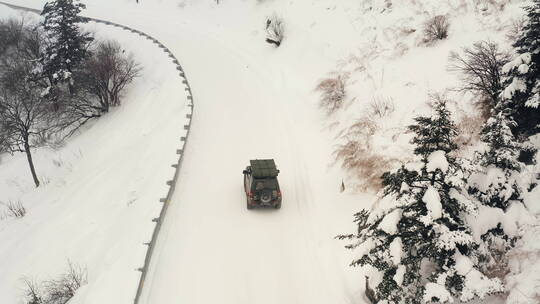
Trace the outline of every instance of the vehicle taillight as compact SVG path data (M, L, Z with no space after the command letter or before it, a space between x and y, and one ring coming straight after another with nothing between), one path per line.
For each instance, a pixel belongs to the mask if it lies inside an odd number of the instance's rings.
M277 193L278 198L279 197L281 197L281 193L279 190Z
M253 197L253 193L251 192L248 193L249 198L252 198Z

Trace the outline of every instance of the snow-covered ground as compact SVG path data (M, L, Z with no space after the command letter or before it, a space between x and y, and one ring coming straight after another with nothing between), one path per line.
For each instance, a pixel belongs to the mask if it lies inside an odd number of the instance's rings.
M395 113L379 121L380 127L372 151L403 160L411 153L405 128L415 114L426 112L428 93L450 89L457 84L457 75L447 72L448 54L479 40L490 39L507 48L506 30L522 13L520 8L526 1L384 1L241 1L177 1L87 0L86 16L112 21L144 31L161 41L180 59L192 86L195 101L194 120L177 188L158 241L140 303L362 303L363 274L347 266L352 258L333 237L353 230L352 214L373 204L373 194L348 191L355 182L335 164L333 154L339 132L361 116L370 101L377 96L394 99ZM0 250L0 302L15 302L21 275L51 276L62 270L67 258L88 267L89 283L78 297L77 303L125 303L132 299L145 248L140 243L149 240L152 222L170 169L184 116L184 93L174 69L157 47L128 32L96 26L103 35L120 40L144 65L143 77L134 84L122 107L94 123L59 151L38 150L37 168L50 181L45 187L34 191L22 156L4 157L0 166L0 200L21 198L29 211L25 219L0 221ZM281 172L279 177L284 205L280 211L246 210L241 173L250 158L274 158ZM347 107L327 118L318 107L317 82L332 72L349 74ZM429 46L422 42L422 22L435 14L448 14L451 25L448 39ZM275 12L285 20L285 42L277 49L264 42L265 17ZM464 113L471 114L470 96L447 92L456 102L453 109L462 118ZM14 4L42 8L44 0L16 0ZM348 187L345 193L338 191L343 177ZM0 6L1 16L14 13ZM501 11L498 6L510 2Z
M159 200L168 191L165 182L171 178L174 172L170 165L177 162L176 150L179 146L187 111L187 101L183 85L174 65L163 51L149 41L129 32L107 26L90 23L87 28L95 32L98 38L118 40L128 52L133 52L135 59L143 65L142 76L131 85L121 107L86 126L82 132L70 139L65 146L57 150L42 148L35 151L36 168L43 185L37 190L33 186L25 156L19 153L14 156L2 155L0 166L0 202L20 201L27 210L26 217L19 219L8 218L0 220L0 274L0 303L17 303L22 295L22 276L41 280L57 276L65 270L68 260L88 269L89 283L86 289L90 291L87 303L107 303L112 293L119 302L131 302L140 276L135 269L142 266L146 247L141 244L149 240L154 225L150 220L158 215L161 207ZM19 16L19 13L0 5L0 17ZM24 14L26 18L34 18L33 14Z

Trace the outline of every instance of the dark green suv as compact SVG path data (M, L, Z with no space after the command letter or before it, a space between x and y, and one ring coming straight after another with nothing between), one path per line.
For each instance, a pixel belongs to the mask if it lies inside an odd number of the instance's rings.
M252 209L258 207L269 207L279 209L281 206L282 199L279 184L277 178L279 171L276 167L275 163L273 159L257 159L255 160L250 160L250 166L247 166L243 172L244 178L244 188L247 199L247 208Z

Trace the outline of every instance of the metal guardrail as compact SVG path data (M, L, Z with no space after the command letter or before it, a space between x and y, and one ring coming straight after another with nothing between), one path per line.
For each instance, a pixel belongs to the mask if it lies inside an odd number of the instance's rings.
M174 65L175 65L187 93L188 108L188 113L185 118L187 121L183 128L187 133L180 138L181 145L177 152L179 156L177 163L171 165L175 169L173 178L165 183L169 188L165 197L160 199L159 202L163 203L161 211L158 218L151 220L156 223L152 235L150 242L143 244L148 246L143 266L137 269L141 275L134 300L134 304L138 304L141 296L149 266L161 227L164 220L173 195L183 159L184 151L188 137L190 132L194 106L192 92L184 71L178 60L170 50L158 40L143 32L123 25L95 18L83 17L88 21L114 26L131 32L139 35L151 41L164 51L169 57ZM1 1L0 4L19 10L40 14L41 10L15 5Z

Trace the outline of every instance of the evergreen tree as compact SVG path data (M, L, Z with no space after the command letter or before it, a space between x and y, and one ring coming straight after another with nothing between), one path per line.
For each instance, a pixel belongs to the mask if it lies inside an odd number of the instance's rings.
M42 25L47 35L48 43L45 49L42 60L42 74L49 79L51 86L64 82L71 83L74 70L83 60L89 56L88 47L93 39L89 34L81 31L78 24L87 22L86 18L79 16L80 13L86 6L77 0L53 0L45 4L44 8L41 14L44 18Z
M496 109L494 114L486 123L481 132L481 140L488 144L488 149L484 154L482 162L483 167L492 165L502 169L515 170L520 171L520 166L518 160L520 148L520 145L515 138L511 129L516 124L504 111Z
M353 267L370 265L382 274L382 280L375 288L378 303L402 303L451 302L455 298L466 301L502 290L502 283L497 279L488 279L477 269L475 251L478 245L473 238L469 226L462 216L474 213L476 206L464 190L463 173L458 160L448 154L457 148L454 139L457 133L444 101L437 101L434 106L434 114L430 117L418 117L415 124L409 127L416 135L412 142L416 145L415 154L421 158L419 165L406 165L393 172L386 172L383 176L384 193L378 209L371 212L362 211L354 216L358 226L358 234L342 235L337 238L355 240L346 247L359 251L360 258L352 262ZM477 280L483 280L480 286Z
M476 173L473 174L470 180L470 187L469 192L477 198L486 206L499 208L505 210L508 206L510 201L519 199L520 194L520 190L517 184L516 177L520 171L521 167L518 159L522 146L516 139L513 134L511 128L516 124L508 114L511 110L508 106L508 102L501 101L493 111L493 116L489 118L482 130L481 135L481 140L487 144L487 151L478 155L476 160L477 166Z
M476 165L475 172L469 178L469 192L485 206L506 210L512 201L519 200L522 192L517 181L521 167L518 157L523 147L516 139L511 130L516 124L510 116L511 110L511 101L503 100L498 102L490 117L484 126L481 133L481 140L487 144L487 150L483 153L477 155L475 161ZM478 250L479 268L487 272L502 272L506 266L506 255L516 240L506 234L499 223L481 236L481 242Z
M437 96L433 106L435 114L430 117L415 117L416 124L409 127L410 130L416 133L415 138L411 142L416 145L414 153L423 157L424 159L435 151L444 151L446 154L458 148L456 144L453 140L457 133L455 125L452 121L450 113L446 107L446 103L441 97Z
M518 54L517 58L507 64L503 68L503 73L506 74L504 81L505 90L503 92L503 98L512 100L514 112L512 116L517 123L517 129L520 134L531 135L540 132L540 38L540 0L533 0L533 3L525 9L527 13L528 20L514 46Z

